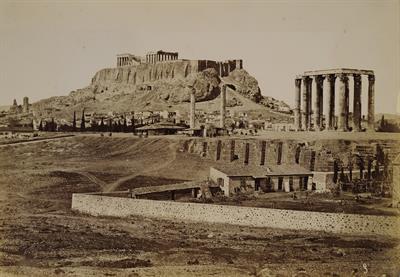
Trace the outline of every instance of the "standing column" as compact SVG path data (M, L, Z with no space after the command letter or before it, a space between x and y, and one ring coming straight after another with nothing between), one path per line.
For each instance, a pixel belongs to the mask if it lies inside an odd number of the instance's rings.
M221 115L220 128L224 129L225 127L225 123L226 105L226 85L224 84L222 85L221 94Z
M326 76L327 80L327 94L329 98L328 99L328 112L326 128L329 130L333 130L335 127L335 82L336 76L332 74Z
M294 119L294 124L296 131L300 131L301 129L301 106L301 79L297 78L295 80L295 100Z
M353 75L354 79L354 90L353 111L353 131L357 131L357 132L361 131L361 94L362 88L361 77L358 73Z
M302 126L303 130L308 130L309 122L308 112L309 108L309 98L308 94L309 88L309 84L310 78L307 76L303 76L302 81L302 103L303 101L302 108Z
M346 105L346 111L345 122L346 130L348 131L350 129L349 126L349 119L350 103L349 87L349 83L347 81L345 88Z
M368 75L369 86L368 87L368 128L370 131L374 131L375 129L374 125L375 121L374 115L375 117L374 106L374 96L375 80L375 76L373 75Z
M311 78L310 77L307 88L308 106L307 116L308 118L308 123L307 130L311 130L312 114L312 93L313 79Z
M190 96L190 104L191 102L190 111L190 128L193 129L195 128L195 88L193 87L191 87Z
M313 113L314 117L314 130L319 131L321 130L322 121L321 118L321 111L322 113L321 104L322 100L323 84L323 76L318 75L314 77L315 96L314 103L314 109Z
M339 111L338 126L338 130L342 131L346 131L346 121L347 111L346 113L347 106L346 91L346 87L348 87L348 77L344 74L340 74L338 75L339 79Z

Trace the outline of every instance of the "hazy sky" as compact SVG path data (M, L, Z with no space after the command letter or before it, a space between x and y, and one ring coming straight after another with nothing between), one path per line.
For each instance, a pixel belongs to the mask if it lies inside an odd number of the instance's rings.
M262 93L285 101L291 105L294 103L294 76L307 70L336 68L341 67L349 68L372 69L376 75L376 112L393 112L400 111L400 6L399 1L259 1L255 2L223 1L168 1L160 2L74 1L30 2L0 0L0 104L10 104L15 97L20 104L23 96L29 96L32 101L56 95L66 95L71 91L88 85L95 72L102 68L115 66L117 53L127 52L143 56L147 51L160 49L179 52L180 58L221 60L240 58L244 60L244 68L258 80ZM365 102L367 83L363 78L363 102Z

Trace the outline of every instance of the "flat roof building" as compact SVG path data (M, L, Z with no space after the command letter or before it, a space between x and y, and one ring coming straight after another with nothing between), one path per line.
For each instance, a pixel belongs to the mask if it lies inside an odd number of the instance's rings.
M312 188L309 184L309 179L313 176L312 172L296 164L290 165L280 165L258 166L235 164L227 164L225 165L218 165L210 168L210 179L219 186L224 193L225 196L231 196L238 193L253 193L256 191L270 192L279 191L284 191L286 192L302 190L311 190Z

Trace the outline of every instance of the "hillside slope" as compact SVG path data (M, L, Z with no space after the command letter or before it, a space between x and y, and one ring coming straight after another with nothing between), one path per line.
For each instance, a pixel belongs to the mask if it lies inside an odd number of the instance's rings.
M190 99L190 87L194 87L196 92L196 100L202 108L208 111L218 110L219 106L215 104L220 94L220 85L225 82L228 86L228 107L237 110L244 110L265 109L265 107L287 106L286 104L267 97L262 96L257 80L246 71L242 69L235 69L227 77L221 78L215 69L209 68L199 72L194 72L173 77L162 75L164 71L171 75L174 69L165 69L156 75L152 75L140 82L136 82L136 70L133 78L131 71L135 66L122 68L103 69L95 74L90 85L84 88L73 91L68 96L59 96L41 100L33 104L36 118L51 117L71 119L74 111L79 111L83 109L89 112L106 113L111 111L119 113L135 111L156 110L168 110L173 111L178 110L184 113L188 111L188 103Z

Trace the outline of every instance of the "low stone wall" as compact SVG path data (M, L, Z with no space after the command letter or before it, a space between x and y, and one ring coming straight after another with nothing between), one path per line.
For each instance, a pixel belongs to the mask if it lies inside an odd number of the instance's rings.
M73 194L72 201L72 209L84 213L96 216L110 216L127 217L133 215L137 215L162 219L183 220L202 222L230 224L257 227L264 227L299 230L322 231L359 235L369 235L373 234L397 237L400 237L400 218L396 217L331 213L327 213L260 208L221 205L175 202L113 197L90 194Z

